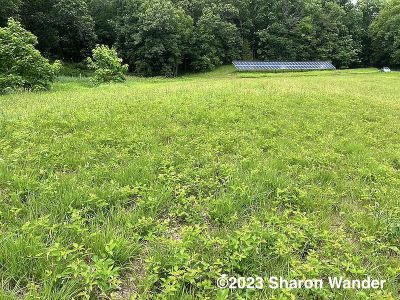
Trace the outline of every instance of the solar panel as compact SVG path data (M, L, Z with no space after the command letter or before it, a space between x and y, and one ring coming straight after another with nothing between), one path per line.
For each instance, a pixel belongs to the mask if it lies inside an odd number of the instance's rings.
M272 61L256 62L258 61L233 61L233 64L238 71L286 71L291 70L289 71L318 70L335 70L335 68L330 61L320 61L298 62Z

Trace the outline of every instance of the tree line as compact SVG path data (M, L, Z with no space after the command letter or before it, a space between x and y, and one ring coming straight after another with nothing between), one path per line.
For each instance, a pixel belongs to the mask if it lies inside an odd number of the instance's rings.
M0 10L0 25L5 26L8 18L13 17L38 38L38 48L47 58L76 62L85 61L97 43L115 47L132 72L146 76L160 75L173 76L179 72L210 70L221 64L227 64L236 59L261 60L330 60L339 68L392 65L400 65L400 0L360 0L356 2L349 0L4 0Z

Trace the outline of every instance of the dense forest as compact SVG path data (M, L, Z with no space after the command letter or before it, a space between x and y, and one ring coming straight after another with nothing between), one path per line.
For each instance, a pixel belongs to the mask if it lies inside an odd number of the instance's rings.
M119 54L134 73L147 76L159 75L172 76L179 72L211 70L219 65L230 63L235 59L262 60L330 60L339 68L371 66L400 65L400 0L361 0L356 2L349 0L2 0L0 11L0 25L5 26L9 17L17 20L38 38L38 48L46 57L65 61L80 62L90 55L96 44L115 46Z

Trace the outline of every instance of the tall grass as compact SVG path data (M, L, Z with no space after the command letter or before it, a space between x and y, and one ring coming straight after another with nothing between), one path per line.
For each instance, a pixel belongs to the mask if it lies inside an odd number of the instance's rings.
M43 299L102 298L128 299L137 295L146 298L198 298L221 299L237 297L267 299L398 299L400 240L400 78L398 73L384 74L369 70L272 74L238 74L224 67L216 72L173 79L141 79L130 77L126 83L91 87L85 79L62 79L51 92L8 95L0 98L0 298L11 299L26 297ZM253 276L283 276L287 278L325 278L332 276L361 279L367 276L388 280L383 290L219 290L214 281L222 274Z

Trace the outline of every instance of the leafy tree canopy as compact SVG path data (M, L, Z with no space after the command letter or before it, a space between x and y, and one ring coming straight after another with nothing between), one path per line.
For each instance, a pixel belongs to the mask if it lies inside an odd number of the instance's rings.
M150 76L157 75L174 76L180 71L200 71L212 69L219 65L229 63L234 59L273 60L330 60L338 67L343 68L376 64L398 64L399 49L398 32L398 0L360 0L356 2L348 0L147 0L3 0L4 4L0 7L0 22L4 22L10 15L18 18L26 28L38 37L38 48L45 56L71 61L81 61L88 57L95 44L104 44L116 48L132 71L140 75Z
M385 65L400 65L400 0L392 0L385 6L371 26L371 36L373 37L374 57L376 63L382 66Z

